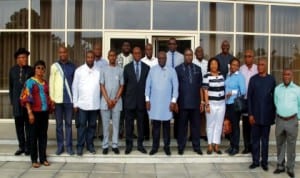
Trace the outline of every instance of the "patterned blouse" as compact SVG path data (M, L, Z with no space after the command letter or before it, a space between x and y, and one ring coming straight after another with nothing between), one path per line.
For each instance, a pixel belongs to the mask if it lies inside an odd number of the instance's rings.
M49 87L48 83L44 80L43 82L39 82L36 78L32 77L26 81L23 89L21 95L20 99L21 101L21 105L23 106L27 105L25 104L30 102L32 111L37 112L45 111L49 111L51 107L51 101L49 95Z

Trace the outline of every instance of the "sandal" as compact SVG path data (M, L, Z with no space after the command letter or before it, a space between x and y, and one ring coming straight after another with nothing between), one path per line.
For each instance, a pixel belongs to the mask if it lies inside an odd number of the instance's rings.
M44 161L43 164L45 166L50 166L50 163L48 161Z
M35 162L36 163L32 163L32 167L35 168L39 168L40 166L40 164Z

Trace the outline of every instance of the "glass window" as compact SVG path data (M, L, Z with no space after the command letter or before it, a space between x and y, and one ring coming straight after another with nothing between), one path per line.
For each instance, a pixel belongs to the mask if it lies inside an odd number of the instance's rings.
M0 66L0 89L7 89L9 88L8 84L9 76L9 72L10 68L16 64L16 62L14 58L14 54L17 49L23 47L28 49L28 33L24 32L1 32L0 35L0 58L2 62Z
M251 49L255 51L255 56L258 57L263 56L267 56L268 54L268 37L264 36L245 35L237 35L236 41L237 39L236 46L236 57L240 59L241 59L242 63L244 61L243 57L244 55L244 51L248 49Z
M68 41L69 57L77 66L82 65L85 61L85 54L88 50L92 50L93 46L95 43L102 44L102 33L100 32L68 32L68 37L67 35Z
M78 28L97 29L102 28L102 9L103 5L102 0L71 0L69 1L68 2L68 28Z
M32 0L31 25L32 28L37 29L59 28L61 29L64 28L65 22L65 1L61 0L40 0L42 1L36 0Z
M12 112L13 114L12 108L10 104L9 94L7 93L0 93L0 119L4 119L11 118L13 117Z
M271 9L271 29L272 33L279 33L296 34L300 34L300 11L300 7L294 7L276 6L272 6Z
M24 29L28 28L28 5L27 0L1 0L0 3L0 28L3 29Z
M210 59L210 58L215 56L221 52L221 45L224 40L227 40L230 44L231 46L229 50L232 55L233 53L233 47L232 49L233 43L233 35L214 34L200 34L200 44L202 47L204 51L204 56L206 59Z
M264 33L268 32L268 7L264 5L243 4L242 4L237 4L237 18L236 27L237 31L242 32L249 32Z
M110 0L105 2L105 27L109 29L150 29L150 1L148 0L137 0L139 1L133 0Z
M154 0L153 24L153 28L156 29L162 29L167 30L165 29L178 30L197 30L197 2L174 2L162 1L156 0L155 2Z
M200 28L201 30L212 31L233 31L233 23L234 19L233 10L233 4L231 3L225 3L205 2L201 2L200 5Z
M282 72L284 68L290 68L293 70L294 74L294 81L299 84L300 82L300 38L288 37L272 37L271 40L271 71L273 75L274 75L278 83L282 82Z
M50 71L50 67L58 58L58 50L59 46L64 45L64 35L65 37L64 32L32 32L31 35L31 62L32 66L37 60L44 60L46 63L46 69L47 67L46 74L46 79L48 79Z

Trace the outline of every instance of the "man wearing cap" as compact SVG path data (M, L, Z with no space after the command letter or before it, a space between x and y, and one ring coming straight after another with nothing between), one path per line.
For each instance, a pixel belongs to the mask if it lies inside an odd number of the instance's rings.
M29 126L28 115L26 109L27 108L21 107L19 99L25 81L33 75L33 71L32 67L28 66L28 58L29 54L31 53L24 48L20 48L15 52L14 57L16 60L16 65L11 68L9 74L9 95L11 104L13 107L13 113L15 120L15 124L17 137L19 145L19 149L15 152L15 155L20 155L25 152L26 156L30 154L29 130Z

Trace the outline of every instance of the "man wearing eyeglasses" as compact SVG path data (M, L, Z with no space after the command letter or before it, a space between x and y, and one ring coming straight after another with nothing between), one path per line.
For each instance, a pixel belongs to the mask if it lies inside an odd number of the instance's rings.
M26 80L32 76L34 71L33 71L32 67L28 66L28 57L30 53L29 51L28 51L24 48L20 48L15 52L14 56L16 60L16 65L11 68L9 74L9 93L11 105L13 106L13 113L15 120L15 124L17 137L19 145L19 149L15 152L15 155L20 155L24 152L26 156L30 154L29 129L29 122L27 113L26 108L22 107L21 107L19 98L23 87Z
M240 67L240 71L243 76L244 76L246 84L246 91L245 100L247 100L247 91L249 83L251 77L258 73L256 64L254 64L254 51L250 49L247 49L244 53L244 61L245 63ZM249 122L248 111L244 111L246 112L242 114L243 126L243 135L244 145L244 149L242 152L243 154L247 154L251 152L251 142L250 138L251 134L251 126Z

